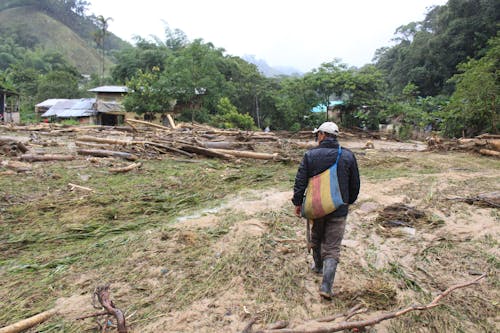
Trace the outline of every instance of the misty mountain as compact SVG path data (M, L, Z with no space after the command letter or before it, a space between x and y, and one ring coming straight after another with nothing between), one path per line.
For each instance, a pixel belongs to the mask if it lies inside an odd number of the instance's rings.
M255 55L243 55L242 59L257 66L259 70L263 75L267 77L288 76L300 76L304 74L297 69L292 67L286 66L281 66L273 67L268 64L265 60L256 58Z

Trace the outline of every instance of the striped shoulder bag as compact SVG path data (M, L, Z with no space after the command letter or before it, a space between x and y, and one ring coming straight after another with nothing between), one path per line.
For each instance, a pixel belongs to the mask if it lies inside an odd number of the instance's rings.
M302 204L301 211L302 216L308 219L315 219L323 217L333 212L344 204L340 190L337 174L337 167L342 151L339 144L337 158L334 164L330 168L319 174L309 179L308 184Z

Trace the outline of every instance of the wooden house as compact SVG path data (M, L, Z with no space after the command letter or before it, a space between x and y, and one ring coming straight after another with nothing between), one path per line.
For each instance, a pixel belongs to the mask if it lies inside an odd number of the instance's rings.
M7 89L0 85L0 122L5 122L20 123L20 94L11 90Z
M125 86L102 86L88 90L92 92L96 93L96 97L95 110L97 111L96 120L96 124L101 125L115 126L123 124L126 117L126 113L122 103L124 96L128 93L128 88Z

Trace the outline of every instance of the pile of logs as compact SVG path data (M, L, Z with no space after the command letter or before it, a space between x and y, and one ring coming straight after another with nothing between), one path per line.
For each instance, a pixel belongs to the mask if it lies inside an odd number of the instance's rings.
M434 150L459 150L476 152L483 155L489 156L500 157L500 135L488 134L483 134L473 138L462 138L454 140L445 140L439 137L435 136L428 137L426 140L429 149Z
M3 166L18 172L30 171L29 164L33 162L60 161L69 161L80 159L108 158L125 160L133 163L125 166L114 165L110 172L116 173L129 171L141 167L140 159L157 159L166 156L179 156L186 158L206 157L233 160L243 158L263 160L282 161L290 159L285 155L288 147L289 152L298 151L274 133L218 129L204 125L194 124L181 124L168 127L143 121L126 119L127 126L116 127L94 126L56 126L52 124L42 124L31 126L0 125L1 132L24 132L24 137L8 136L0 136L0 154L9 157L2 162Z

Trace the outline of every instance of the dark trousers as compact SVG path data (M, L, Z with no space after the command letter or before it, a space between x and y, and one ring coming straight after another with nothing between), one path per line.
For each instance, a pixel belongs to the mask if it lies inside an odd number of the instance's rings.
M345 230L346 220L347 216L339 217L332 217L328 215L322 218L314 219L311 231L311 241L314 249L321 249L321 256L323 260L327 258L333 258L339 263L341 244Z

